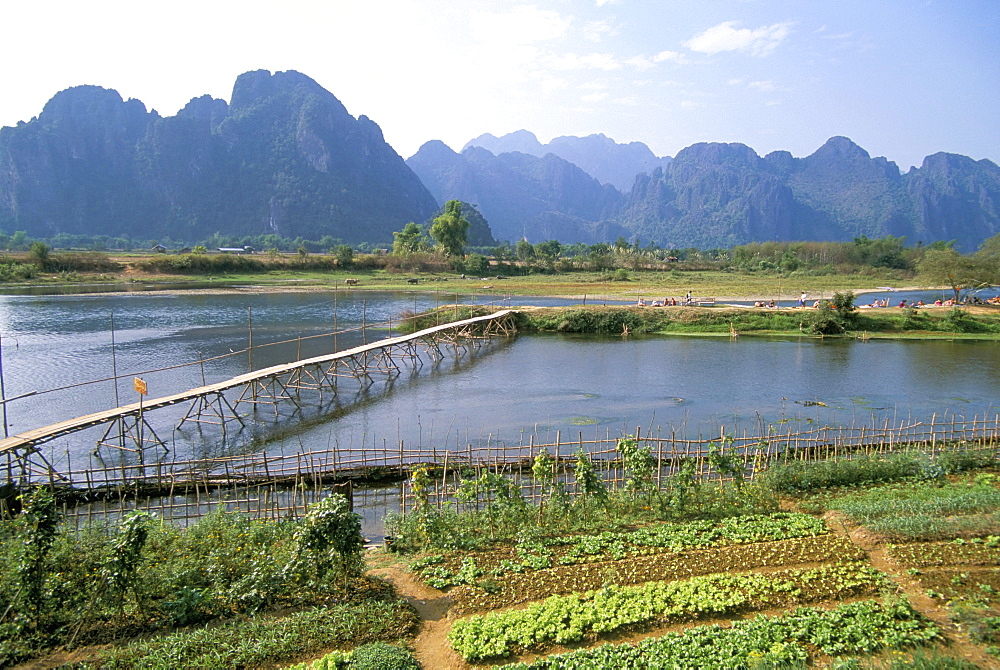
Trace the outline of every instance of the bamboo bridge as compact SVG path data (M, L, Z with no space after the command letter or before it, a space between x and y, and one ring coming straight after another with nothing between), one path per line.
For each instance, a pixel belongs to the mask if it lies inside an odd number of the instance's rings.
M273 407L277 419L279 404L287 402L302 408L301 391L337 394L338 378L349 377L364 386L374 383L373 374L390 378L398 374L402 365L418 368L423 365L422 353L434 360L445 359L448 348L456 358L493 338L511 337L516 334L514 317L516 310L505 309L491 314L442 324L407 335L387 338L342 351L269 367L178 393L89 414L23 432L0 440L0 455L7 456L7 483L26 483L40 479L52 482L63 477L47 460L39 446L58 438L99 426L105 426L104 434L97 440L95 452L104 447L135 453L141 463L145 450L152 448L168 449L147 417L154 410L186 403L190 405L176 429L188 422L218 425L225 431L227 422L245 423L238 410L244 405L255 409L261 405ZM231 401L226 395L228 391L236 399Z

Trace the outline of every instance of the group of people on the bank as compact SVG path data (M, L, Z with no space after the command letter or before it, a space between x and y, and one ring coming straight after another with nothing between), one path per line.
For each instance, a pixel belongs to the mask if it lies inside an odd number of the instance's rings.
M986 305L1000 305L1000 294L984 300L976 296L962 300L960 304L951 298L944 300L938 299L928 305L921 299L914 301L903 299L895 306L899 308L919 308L931 306L939 307L943 306L947 307L959 304ZM665 297L659 300L653 300L647 303L646 299L642 297L638 298L636 305L641 307L650 306L654 307L683 306L690 306L695 303L689 291L684 298ZM869 304L859 305L860 308L887 308L891 306L889 300L876 298ZM773 309L777 307L775 300L755 300L752 307ZM808 296L804 291L798 299L798 308L807 308ZM817 309L823 304L824 300L816 300L812 302L811 307Z
M657 307L678 306L676 305L689 306L694 304L691 292L689 291L684 298L680 299L680 302L677 298L669 297L671 298L665 297L661 300L654 300L649 303L646 302L645 298L639 297L636 304L641 307L648 306Z

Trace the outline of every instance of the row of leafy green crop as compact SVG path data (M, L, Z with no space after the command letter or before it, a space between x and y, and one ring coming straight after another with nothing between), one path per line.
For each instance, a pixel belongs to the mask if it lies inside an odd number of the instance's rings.
M305 662L290 666L284 670L420 670L421 666L411 652L403 647L382 642L374 642L365 644L350 652L336 651L330 652L311 662Z
M706 520L652 525L632 531L607 531L598 534L549 537L522 536L516 546L518 561L505 560L489 571L489 578L498 579L507 574L550 568L556 565L568 565L680 551L696 547L741 544L802 537L814 537L828 532L822 520L806 514L779 512L773 514L733 517L719 521ZM466 557L458 570L440 564L446 559L442 554L432 554L413 563L411 569L421 574L430 586L441 589L460 584L475 585L484 576L473 557Z
M913 482L899 483L867 490L819 498L805 502L806 507L812 511L839 510L872 531L910 540L925 540L950 538L958 535L980 536L1000 532L1000 491L996 486L996 477L989 473L982 473L970 482Z
M733 572L745 572L763 567L777 568L806 564L837 564L866 559L864 552L847 539L828 534L819 537L799 538L769 542L697 549L693 551L632 558L624 561L592 563L505 575L503 579L486 578L472 586L459 586L450 593L453 600L452 612L458 615L478 613L545 598L552 595L596 590L611 584L622 586L690 578L694 576Z
M887 552L891 559L907 567L968 566L982 565L989 566L1000 566L1000 536L989 535L982 538L957 538L948 542L893 544L888 545Z
M452 647L469 661L506 657L519 650L537 649L542 646L575 642L591 637L623 630L705 616L729 614L750 608L755 609L799 603L804 600L841 598L849 595L870 594L888 585L888 579L881 573L865 565L855 564L771 573L719 574L668 582L653 582L633 587L607 587L597 591L550 597L520 610L506 610L457 620L448 636Z
M174 668L187 667L212 668L261 667L338 646L352 646L380 640L394 640L414 635L419 625L418 617L411 607L402 602L369 602L358 605L344 604L306 610L280 618L260 618L245 622L241 621L190 631L183 631L106 650L92 666L102 668Z
M852 486L908 480L931 480L940 479L944 476L988 467L996 464L996 453L992 450L974 450L957 445L954 449L943 450L932 456L920 451L901 452L884 456L864 456L856 458L819 461L792 461L774 465L764 472L760 480L763 485L779 493L803 492L845 486Z
M216 513L185 529L163 523L144 513L127 514L116 526L90 527L77 531L63 525L50 492L39 490L22 497L23 511L12 521L0 524L0 602L6 603L0 623L0 665L25 658L51 646L100 642L131 634L284 607L385 598L386 585L363 578L361 522L344 497L335 495L313 505L303 520L282 522L255 521L236 513Z
M725 668L733 670L774 667L801 666L809 659L808 647L815 647L822 653L833 657L876 652L885 649L898 649L930 642L938 638L938 629L904 603L883 604L870 600L842 605L832 610L804 607L780 617L759 616L752 620L738 621L726 628L717 625L703 626L642 641L638 644L606 645L542 658L532 663L520 663L504 666L504 670L577 670L587 668L614 668L618 670L643 670L647 668Z
M442 506L429 504L438 480L426 467L414 470L410 483L415 504L413 510L405 515L387 514L386 528L394 538L394 547L401 551L434 549L474 549L492 541L509 541L530 529L537 529L539 536L628 526L666 520L718 519L777 511L779 502L772 491L747 481L745 457L731 448L732 438L726 438L721 445L712 444L703 464L692 458L674 458L669 477L657 477L657 455L631 435L617 441L618 463L626 473L622 487L608 485L601 465L582 449L572 455L572 479L559 474L567 462L557 460L543 448L532 461L532 481L540 490L539 503L531 504L525 498L519 481L485 469L476 476L464 476L458 486L445 492L454 498ZM719 479L700 476L702 465Z

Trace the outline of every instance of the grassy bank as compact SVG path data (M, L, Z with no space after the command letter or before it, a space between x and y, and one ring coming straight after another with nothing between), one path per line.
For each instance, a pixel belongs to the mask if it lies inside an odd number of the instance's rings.
M594 305L590 306L521 308L518 318L518 328L523 332L548 332L614 335L665 334L721 336L739 335L826 336L855 338L960 339L996 340L1000 335L1000 306L944 308L860 310L846 316L829 309L782 309L703 307L672 307L666 308ZM452 320L489 313L489 308L463 307L457 310L453 306L409 318L406 328L412 331Z
M824 335L908 337L980 337L994 340L1000 333L1000 309L982 308L974 313L967 309L936 309L904 310L894 309L859 311L853 315L841 316L830 310L802 309L679 308L620 308L594 307L588 308L531 310L527 316L530 325L540 331L621 334L625 328L634 333L671 333L738 334Z
M716 268L705 264L682 262L654 268L631 269L548 271L508 264L488 267L485 272L465 273L453 269L447 260L432 254L403 258L390 255L355 255L351 262L342 265L334 256L321 254L267 254L245 255L209 254L124 254L111 256L94 252L82 253L54 253L42 267L25 257L7 257L8 272L0 274L0 283L7 286L118 284L126 291L138 283L200 284L209 280L219 287L250 284L257 286L326 289L345 285L345 279L358 280L357 290L435 290L462 295L479 294L554 295L603 300L659 299L666 296L678 297L688 293L725 299L791 299L803 291L814 297L828 297L838 290L872 290L881 285L899 286L913 284L912 273L884 268L865 268L865 272L814 274L802 271L783 275Z

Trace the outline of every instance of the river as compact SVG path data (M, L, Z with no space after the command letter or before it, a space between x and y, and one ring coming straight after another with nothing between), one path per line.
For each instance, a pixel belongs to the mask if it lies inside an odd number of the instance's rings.
M553 441L557 430L565 436L618 434L636 430L704 434L767 423L848 423L993 413L1000 382L1000 347L997 342L967 341L824 340L791 338L619 337L532 335L490 348L469 359L443 362L342 398L302 428L286 422L277 441L279 448L297 449L382 442L449 446L495 442ZM0 296L0 329L4 390L9 434L116 406L137 401L131 377L141 375L155 398L296 358L326 353L335 345L332 337L300 339L375 322L398 321L406 310L419 311L455 301L455 293L310 292L249 293L155 293L61 296ZM210 456L217 447L175 431L167 440L173 448ZM336 345L339 350L390 335L386 328L338 335ZM49 446L56 460L61 452L90 449L68 437ZM513 299L514 304L561 304L558 299ZM251 337L255 345L252 360L246 349Z

